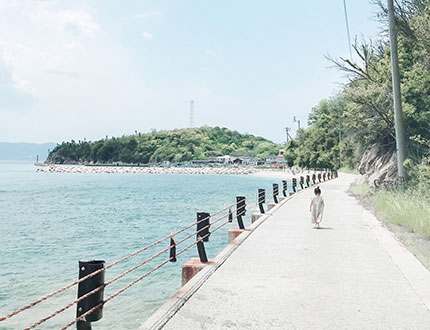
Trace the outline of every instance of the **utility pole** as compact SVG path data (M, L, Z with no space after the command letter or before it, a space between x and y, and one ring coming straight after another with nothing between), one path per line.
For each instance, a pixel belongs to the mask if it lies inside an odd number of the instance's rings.
M292 128L287 127L285 128L286 132L286 143L288 143L290 138L290 140L293 140L290 135L289 132L291 129Z
M300 120L297 120L295 116L293 117L293 121L298 123L298 129L302 128L301 127L300 124Z
M347 11L346 0L343 0L344 9L344 13L346 26L348 42L349 49L350 55L350 59L352 62L352 52L351 43L349 27L348 16Z
M339 125L339 130L338 134L339 144L339 168L343 167L342 166L341 155L341 128L342 130L341 113L339 105L337 111L338 109Z
M192 128L194 127L194 100L191 100L190 103L190 114L189 123L189 127Z
M396 136L397 168L398 166L398 178L405 179L405 170L403 165L405 158L405 140L403 123L403 119L401 97L400 82L398 61L397 38L397 32L395 24L394 5L392 0L388 0L388 6L389 29L390 39L390 49L392 72L392 81L394 105L395 132Z

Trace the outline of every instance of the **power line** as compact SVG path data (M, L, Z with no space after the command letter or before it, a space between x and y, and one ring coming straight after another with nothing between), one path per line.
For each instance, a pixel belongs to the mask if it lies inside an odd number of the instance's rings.
M350 35L349 24L348 15L347 13L346 0L343 0L344 9L344 13L346 26L348 42L350 55L350 59L352 60L352 51Z

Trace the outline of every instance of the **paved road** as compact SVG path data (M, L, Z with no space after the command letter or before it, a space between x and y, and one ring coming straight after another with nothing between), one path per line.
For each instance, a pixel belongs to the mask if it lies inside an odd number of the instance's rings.
M195 329L289 329L362 330L366 329L421 330L430 329L430 275L416 259L402 247L390 233L384 229L370 213L361 207L355 199L346 193L355 176L343 175L338 179L321 185L326 205L322 230L312 229L308 208L312 191L304 191L287 202L271 217L258 228L203 285L163 328L168 330Z

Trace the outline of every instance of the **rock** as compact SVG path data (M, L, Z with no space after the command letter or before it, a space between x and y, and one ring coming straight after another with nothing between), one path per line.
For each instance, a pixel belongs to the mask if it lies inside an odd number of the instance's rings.
M359 183L366 183L374 187L374 180L393 180L397 178L397 159L395 150L385 151L380 146L374 145L368 150L364 153L362 157L359 165L358 170L363 176L359 181Z

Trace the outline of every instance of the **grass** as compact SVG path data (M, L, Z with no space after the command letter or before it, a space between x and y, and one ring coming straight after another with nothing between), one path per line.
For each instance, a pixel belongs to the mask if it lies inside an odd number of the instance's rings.
M339 167L338 172L340 172L352 174L359 174L358 170L356 168L352 168L345 166L344 166L340 168Z
M399 191L375 191L367 185L355 185L351 187L351 192L357 197L367 206L371 208L379 219L385 222L387 226L405 245L430 271L430 203L429 198L413 190Z
M378 213L384 220L392 223L401 225L405 227L411 232L419 234L428 239L430 239L430 202L424 197L414 192L397 192L381 191L373 194L372 199L377 207Z

